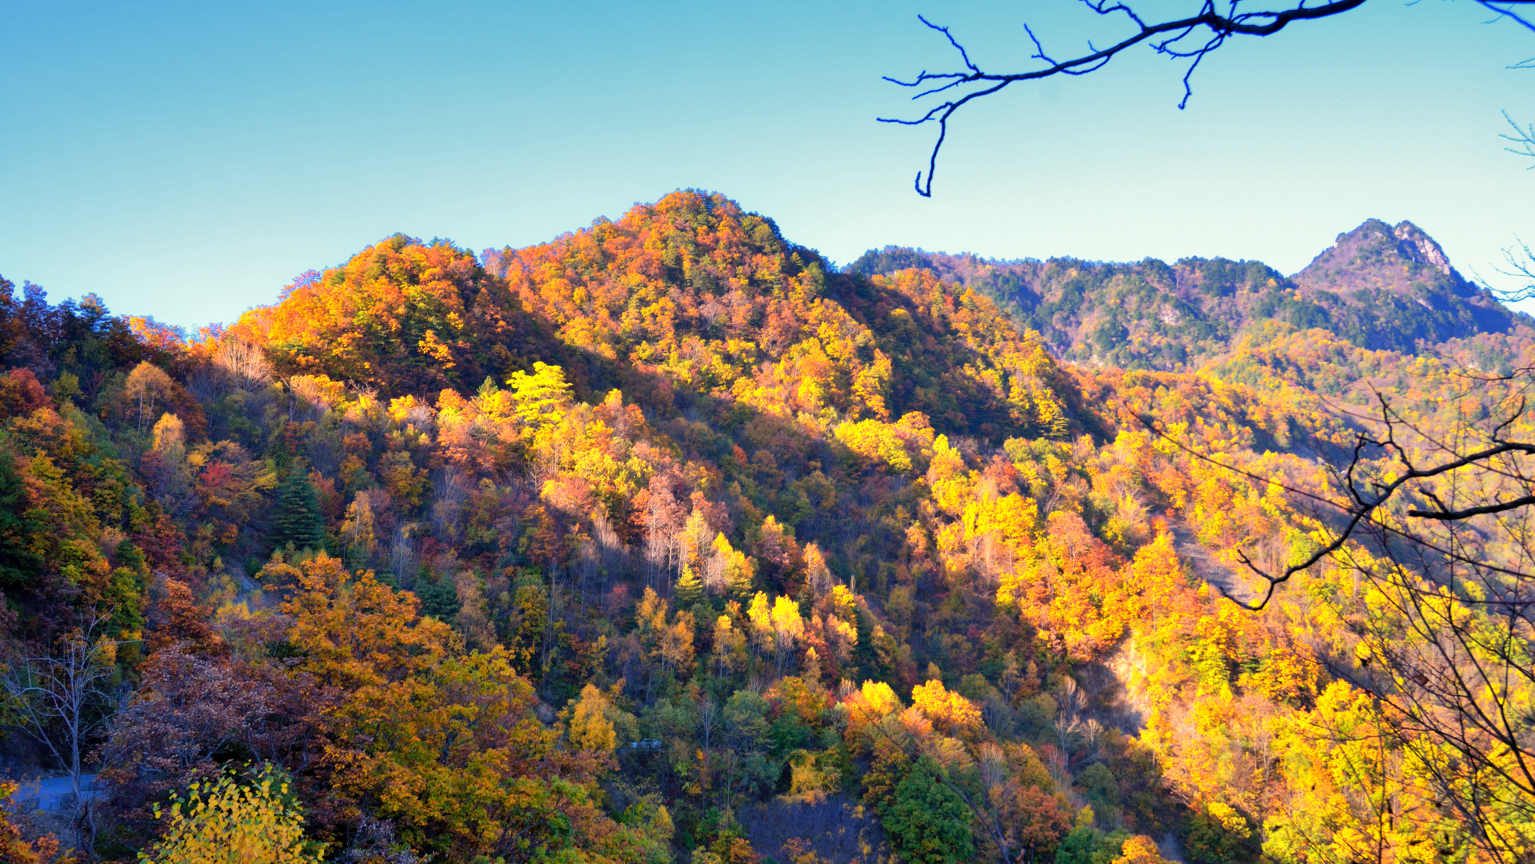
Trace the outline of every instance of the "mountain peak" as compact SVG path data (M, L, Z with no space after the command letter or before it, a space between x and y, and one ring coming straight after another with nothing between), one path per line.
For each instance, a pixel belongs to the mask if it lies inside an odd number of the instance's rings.
M1455 270L1443 249L1432 237L1412 222L1403 220L1394 226L1373 217L1351 231L1339 235L1334 245L1321 253L1304 269L1291 278L1306 293L1325 291L1344 294L1373 289L1417 299L1425 292L1442 293L1465 299L1479 297L1479 292Z
M1393 229L1392 234L1399 242L1398 249L1407 257L1421 264L1433 266L1446 276L1451 276L1453 271L1448 258L1439 244L1414 224L1404 220Z

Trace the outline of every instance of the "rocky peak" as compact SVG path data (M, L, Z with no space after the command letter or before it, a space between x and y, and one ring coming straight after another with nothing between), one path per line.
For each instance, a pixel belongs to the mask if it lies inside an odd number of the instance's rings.
M1394 226L1377 219L1369 219L1352 231L1340 234L1333 246L1323 252L1309 265L1293 277L1294 282L1307 294L1319 290L1348 293L1366 289L1378 289L1406 297L1418 297L1424 290L1469 299L1477 296L1476 289L1456 271L1440 245L1414 223L1403 221Z
M1392 230L1393 236L1399 241L1398 250L1408 259L1416 263L1434 267L1447 276L1451 276L1453 271L1448 258L1438 243L1410 221L1402 221Z

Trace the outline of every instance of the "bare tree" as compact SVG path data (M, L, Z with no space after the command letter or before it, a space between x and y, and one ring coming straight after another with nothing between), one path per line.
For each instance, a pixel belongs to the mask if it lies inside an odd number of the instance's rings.
M1235 37L1275 35L1293 22L1330 18L1361 6L1365 0L1337 0L1310 6L1303 0L1288 6L1260 10L1240 7L1243 0L1230 0L1223 10L1214 0L1203 0L1194 14L1151 21L1122 0L1080 0L1086 8L1102 18L1115 21L1124 28L1110 34L1105 47L1099 48L1089 41L1087 51L1063 58L1048 52L1031 29L1024 27L1034 49L1029 59L1039 62L1035 69L1005 72L988 71L976 63L950 29L918 16L924 25L944 36L957 53L962 66L946 73L923 71L908 80L886 76L886 81L917 90L912 100L940 100L918 116L907 118L879 118L881 122L912 126L934 124L939 128L925 175L919 170L914 185L918 194L930 198L938 157L946 138L950 119L963 107L1021 82L1064 76L1078 76L1097 71L1125 51L1145 44L1154 52L1184 63L1183 95L1177 107L1185 108L1192 94L1191 78L1203 59ZM1475 0L1482 7L1535 32L1535 23L1520 14L1535 0ZM1514 143L1529 143L1523 134Z
M1513 145L1505 148L1509 152L1528 157L1535 161L1535 124L1528 124L1522 128L1504 111L1504 119L1509 123L1513 134L1506 134L1499 136ZM1532 68L1528 62L1524 64L1520 64L1522 68ZM1531 164L1526 170L1535 170L1535 164ZM1525 247L1526 258L1528 258L1529 247Z
M273 379L272 368L262 348L254 343L227 336L219 342L212 356L212 363L225 377L229 386L252 391L264 389Z
M412 535L416 523L407 523L396 528L391 546L389 558L389 568L395 579L395 584L401 589L412 589L418 575L420 560Z
M93 734L110 716L110 683L115 674L115 643L98 635L109 616L103 615L92 620L88 626L66 635L52 652L14 657L1 683L8 698L9 707L27 733L40 742L69 773L73 795L76 825L88 841L94 838L94 803L84 792L82 758Z

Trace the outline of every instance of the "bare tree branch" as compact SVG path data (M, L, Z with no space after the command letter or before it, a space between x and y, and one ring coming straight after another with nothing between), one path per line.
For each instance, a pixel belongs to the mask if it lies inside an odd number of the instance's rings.
M82 756L92 735L107 719L108 685L115 674L115 643L96 635L110 617L110 613L97 616L84 628L67 635L52 652L13 658L0 684L8 705L29 735L42 743L69 774L72 788L75 826L87 843L95 840L94 800L84 793Z
M966 87L976 88L942 102L915 119L879 118L880 122L907 125L937 124L940 130L930 156L926 179L919 170L914 186L919 195L930 198L937 159L947 134L949 121L958 110L974 100L996 93L1015 83L1063 75L1082 75L1098 70L1123 51L1144 43L1170 58L1190 61L1183 78L1185 92L1178 108L1185 107L1191 95L1190 78L1202 59L1231 37L1240 35L1265 36L1277 33L1293 21L1330 17L1360 6L1365 0L1339 0L1310 8L1303 4L1275 11L1237 12L1235 2L1228 14L1217 12L1213 0L1206 0L1198 15L1148 24L1129 6L1114 0L1083 0L1084 5L1102 17L1122 15L1133 24L1137 32L1103 49L1092 48L1085 54L1060 61L1049 55L1031 29L1025 28L1035 49L1030 59L1042 61L1043 67L1028 72L990 73L977 66L949 29L918 16L925 26L942 34L959 54L965 71L945 72L923 71L910 81L886 76L888 82L921 90L912 98L916 100Z
M1530 124L1523 127L1516 123L1505 110L1502 115L1513 131L1513 134L1503 134L1499 136L1513 145L1504 149L1508 152L1535 159L1535 124ZM1535 164L1531 164L1526 170L1535 170ZM1529 250L1526 245L1525 250L1527 259Z
M976 63L950 29L918 16L924 26L943 35L958 54L963 68L945 72L922 71L909 81L885 75L885 81L916 90L913 101L952 93L915 118L880 117L879 122L912 126L937 124L938 132L925 174L919 170L913 183L916 193L930 198L937 160L947 136L949 122L959 110L975 100L997 93L1016 83L1059 76L1080 76L1099 70L1126 50L1145 43L1157 54L1188 63L1181 78L1185 90L1177 107L1184 109L1192 95L1191 78L1203 59L1237 35L1263 37L1278 33L1293 22L1329 18L1359 7L1365 0L1337 0L1309 7L1303 0L1288 8L1240 12L1240 0L1231 0L1227 12L1218 11L1214 0L1205 0L1196 15L1150 23L1122 0L1081 0L1096 15L1126 20L1133 28L1131 34L1100 50L1089 41L1087 52L1062 60L1048 53L1034 31L1025 24L1025 31L1034 49L1029 59L1041 62L1040 68L1019 72L989 72ZM1520 25L1535 30L1535 25L1520 12L1535 0L1476 0L1480 5ZM1532 145L1528 134L1512 140Z
M1412 517L1434 519L1443 521L1468 519L1473 516L1499 513L1528 506L1535 505L1535 495L1529 495L1512 500L1454 510L1443 509L1433 510L1409 509L1406 514Z
M1478 4L1496 13L1499 18L1506 18L1530 30L1535 32L1535 24L1513 10L1517 7L1530 4L1531 0L1475 0Z
M1334 574L1317 582L1339 593L1326 599L1341 626L1326 668L1364 692L1374 704L1384 735L1433 792L1431 818L1452 818L1490 861L1529 861L1525 840L1508 829L1535 819L1535 715L1526 702L1535 677L1535 456L1528 396L1535 379L1529 368L1505 376L1464 375L1466 390L1443 401L1461 405L1452 420L1410 420L1377 393L1378 415L1349 415L1350 421L1376 430L1357 433L1351 455L1334 469L1332 494L1296 488L1278 476L1261 476L1229 458L1216 458L1160 429L1150 417L1136 415L1151 432L1189 455L1255 481L1271 484L1335 513L1322 519L1328 543L1281 572L1265 571L1239 549L1236 556L1270 588L1259 603L1232 602L1255 611L1266 607L1280 584L1326 557Z

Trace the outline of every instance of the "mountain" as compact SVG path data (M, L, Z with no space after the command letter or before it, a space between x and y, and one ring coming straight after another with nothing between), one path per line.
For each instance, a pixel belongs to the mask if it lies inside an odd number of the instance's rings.
M1373 218L1352 231L1338 236L1336 242L1292 278L1301 299L1317 304L1321 326L1362 347L1412 352L1419 342L1431 344L1483 334L1504 333L1532 325L1531 319L1502 307L1490 294L1468 282L1454 269L1438 244L1414 224L1404 221L1393 227Z
M8 701L0 719L0 777L58 774L79 763L99 775L89 819L34 819L0 806L0 858L51 861L71 845L104 860L204 861L237 849L250 860L627 864L1017 864L1022 861L1248 864L1355 860L1361 837L1391 860L1531 860L1534 803L1507 753L1535 731L1531 677L1506 673L1535 647L1484 601L1529 554L1497 510L1473 544L1496 573L1454 572L1456 593L1423 591L1438 557L1372 557L1364 545L1295 575L1257 615L1225 598L1256 598L1252 568L1280 569L1314 551L1343 492L1335 483L1384 393L1401 421L1395 443L1426 465L1443 456L1423 442L1499 424L1522 384L1465 375L1524 355L1528 326L1469 288L1421 231L1369 222L1292 279L1254 261L998 262L888 247L841 271L724 195L685 190L540 244L481 251L395 234L298 280L230 326L190 338L143 318L112 315L98 297L51 305L39 286L0 284L0 681L13 695L69 685L70 699ZM1464 757L1465 725L1496 714L1516 727L1479 762ZM1428 322L1386 351L1352 343L1390 338L1407 310ZM1370 483L1395 467L1371 448L1351 477ZM1463 486L1529 492L1516 469ZM1410 687L1431 709L1393 713L1388 700ZM1477 851L1492 834L1528 844L1502 857ZM1495 434L1535 439L1528 417L1513 416ZM1423 500L1454 504L1459 474ZM1469 830L1464 813L1500 820L1489 833ZM1399 815L1383 833L1380 800Z
M725 399L780 415L836 413L851 419L891 420L916 411L933 418L939 431L993 438L1068 425L1064 378L1034 338L1015 332L970 291L927 274L858 278L836 272L816 253L783 240L774 224L719 195L680 193L543 245L488 251L482 264L468 251L396 236L288 289L282 303L250 312L230 329L231 336L268 347L279 374L316 374L429 397L445 387L471 388L539 360L560 363L582 394L620 388L649 407L669 414L702 398Z
M1535 337L1535 319L1507 309L1456 272L1436 242L1408 221L1393 228L1373 219L1343 235L1301 272L1289 278L1259 262L1190 258L1170 264L1154 259L1124 265L1070 259L999 261L891 247L866 253L847 267L850 272L870 274L917 268L966 285L994 299L1024 327L1037 331L1058 357L1075 362L1118 367L1173 370L1192 368L1228 352L1242 333L1268 321L1298 329L1324 329L1361 348L1415 354L1441 343L1496 334Z

